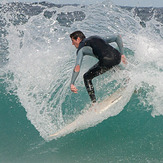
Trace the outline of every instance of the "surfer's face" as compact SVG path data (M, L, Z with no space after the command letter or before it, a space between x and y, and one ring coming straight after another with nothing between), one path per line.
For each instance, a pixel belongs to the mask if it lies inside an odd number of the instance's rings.
M78 48L81 41L82 40L78 37L76 40L72 38L71 37L72 42L72 46L73 45L77 48Z

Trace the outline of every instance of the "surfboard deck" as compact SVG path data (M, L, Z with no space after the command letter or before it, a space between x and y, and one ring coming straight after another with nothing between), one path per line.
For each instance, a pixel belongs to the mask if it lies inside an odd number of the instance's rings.
M112 94L96 105L98 105L98 110L96 110L96 112L101 113L105 111L111 107L111 106L115 104L122 98L123 92L125 89L125 87L121 88L120 88Z
M123 92L124 91L126 87L122 87L124 88L120 88L115 92L109 96L99 103L95 104L95 106L90 107L88 111L89 112L95 112L95 114L102 114L106 112L104 111L106 111L113 105L114 105L122 98ZM64 127L60 130L53 134L49 135L49 138L53 137L57 137L62 134L64 134L67 130L69 134L70 133L76 131L79 123L79 121L82 115L80 115L77 119L72 122ZM93 108L98 108L96 109Z

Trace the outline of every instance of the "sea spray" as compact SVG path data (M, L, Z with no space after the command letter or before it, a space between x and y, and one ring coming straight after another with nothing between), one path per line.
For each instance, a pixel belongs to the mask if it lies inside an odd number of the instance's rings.
M69 34L75 30L81 29L87 37L93 35L107 36L118 33L122 35L126 55L129 64L125 66L121 64L120 68L116 68L98 77L93 81L95 86L96 93L98 100L102 100L115 90L122 85L123 81L126 77L130 78L133 87L138 90L141 88L145 91L150 90L146 95L145 100L140 93L141 102L151 106L153 116L158 115L162 115L161 101L162 93L162 68L162 30L161 26L158 26L156 20L154 24L152 19L146 24L146 28L142 27L140 23L140 19L131 12L127 11L116 6L106 1L102 3L88 6L64 6L60 7L52 6L49 8L45 5L38 5L39 11L30 15L29 13L20 18L15 16L20 14L16 7L14 10L3 11L7 26L4 27L7 32L6 38L8 43L7 51L10 54L6 55L7 63L3 69L6 74L11 74L12 78L6 78L6 82L10 83L8 89L13 91L20 101L27 113L27 117L39 132L42 137L46 139L49 134L55 132L63 126L78 117L80 113L90 102L89 98L83 84L83 74L98 61L95 58L85 57L83 63L76 85L80 89L77 95L72 94L69 87L76 56L75 52L76 50L71 44ZM50 17L45 16L45 11L52 13ZM74 16L73 12L79 14L80 20ZM122 106L122 110L128 104L128 99ZM117 48L116 43L110 44ZM126 93L125 97L132 97ZM59 19L59 16L63 18L63 20ZM68 13L66 17L64 13ZM153 28L155 32L152 34Z

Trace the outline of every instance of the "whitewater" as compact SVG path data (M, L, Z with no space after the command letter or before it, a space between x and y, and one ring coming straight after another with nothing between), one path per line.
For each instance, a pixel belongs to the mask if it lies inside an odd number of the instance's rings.
M1 8L1 42L0 65L1 103L0 101L1 119L1 127L2 131L1 138L2 144L0 150L0 162L48 162L64 162L126 162L159 162L163 161L162 153L163 139L163 122L162 118L163 114L163 45L163 31L162 24L153 18L149 21L145 22L146 26L142 26L140 18L135 15L133 11L128 11L118 6L115 6L110 0L105 2L92 5L66 5L60 6L39 4L28 4L20 8L19 3L11 7L11 4L4 4ZM72 45L69 35L76 30L81 30L88 37L94 35L98 35L102 37L108 36L114 34L121 34L124 45L124 50L128 63L127 65L120 65L93 80L94 85L98 101L103 100L117 89L125 84L125 79L129 77L128 89L124 92L122 100L108 112L104 115L90 115L87 109L92 105L83 83L83 74L98 61L88 56L84 58L82 67L76 83L78 90L78 94L73 94L70 90L70 81L76 58L76 50ZM81 119L81 123L85 123L84 128L74 133L64 134L56 139L48 139L49 135L58 131L81 115L84 111L87 115ZM30 15L27 10L32 5L35 13ZM16 151L8 150L9 148L17 146ZM117 48L117 44L113 43L111 45ZM13 126L8 125L12 120ZM8 146L4 148L6 142Z

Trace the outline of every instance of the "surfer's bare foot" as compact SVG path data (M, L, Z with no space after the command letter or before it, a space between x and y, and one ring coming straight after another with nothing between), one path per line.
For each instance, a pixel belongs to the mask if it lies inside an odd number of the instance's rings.
M93 107L98 103L92 103L92 106L90 107Z
M90 108L89 111L96 111L95 105L96 107L97 103L96 101L96 103L92 103Z

